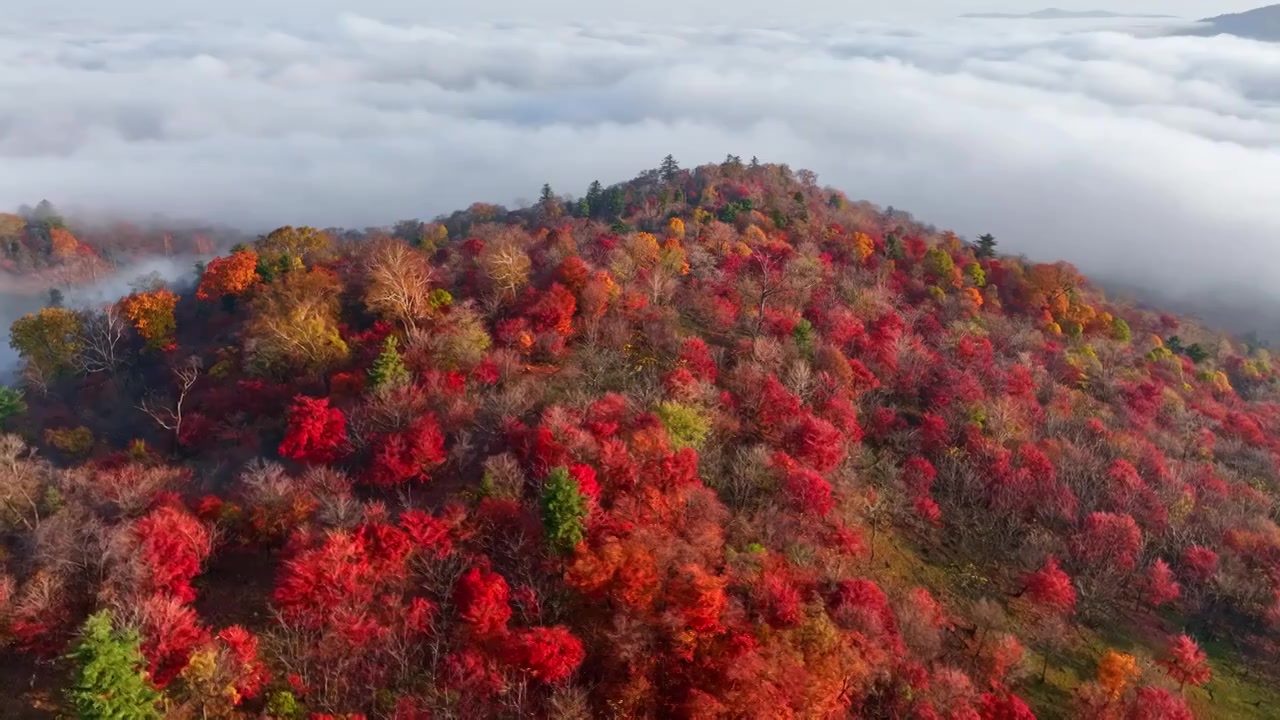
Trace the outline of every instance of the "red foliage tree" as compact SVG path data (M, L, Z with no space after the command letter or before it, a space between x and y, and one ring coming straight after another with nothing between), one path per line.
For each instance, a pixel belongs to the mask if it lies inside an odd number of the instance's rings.
M787 449L793 457L819 472L829 472L842 462L846 454L845 441L840 431L827 421L806 413L791 431L787 445Z
M199 619L194 609L172 596L160 594L152 596L143 601L138 609L140 617L140 650L148 662L148 669L153 683L160 688L167 686L186 666L192 653L209 640L208 631L199 625Z
M285 563L281 577L274 591L273 600L287 621L299 623L307 627L323 627L329 623L336 609L350 606L363 607L371 601L376 589L376 574L361 545L354 536L346 533L336 533L329 536L319 547L305 550Z
M690 564L682 567L668 588L668 602L677 611L687 627L696 633L715 634L721 631L721 616L728 604L724 579L713 574L696 564Z
M590 269L584 261L576 255L571 255L563 260L557 270L558 281L575 293L581 293L590 278Z
M341 458L346 449L346 418L341 409L330 407L328 398L313 398L297 395L288 411L286 434L278 449L280 455L298 461L316 464L331 463Z
M1108 513L1095 512L1088 515L1082 527L1074 538L1073 551L1076 558L1085 565L1106 565L1122 571L1133 570L1142 544L1141 531L1131 516Z
M908 491L917 496L928 496L931 492L936 476L936 471L933 465L926 458L914 457L907 460L902 470L902 481Z
M1194 582L1203 584L1209 581L1218 571L1219 557L1217 553L1205 547L1198 545L1192 545L1183 554L1182 562L1185 574Z
M419 417L406 430L380 435L374 441L372 463L367 477L370 484L387 487L396 485L415 479L425 479L427 471L445 461L444 437L434 414L426 414Z
M1025 576L1023 581L1028 598L1037 605L1056 613L1070 613L1074 608L1076 601L1076 592L1069 576L1059 568L1057 558L1050 556L1042 568Z
M984 693L981 697L978 709L978 716L983 720L1035 720L1036 716L1022 699L1015 695L1006 691Z
M872 638L876 637L894 639L897 635L897 624L894 612L884 591L871 580L859 578L842 581L838 584L829 601L833 617L845 624L854 626Z
M464 648L458 652L446 657L443 664L443 673L446 686L468 695L483 699L498 695L504 687L504 679L496 663L474 648Z
M1178 598L1181 593L1181 588L1175 579L1172 571L1167 563L1162 559L1157 558L1151 566L1144 584L1145 600L1153 606L1157 607Z
M1165 654L1157 661L1178 684L1180 688L1188 684L1195 685L1202 685L1210 679L1211 671L1206 656L1195 641L1183 633L1172 640Z
M259 658L258 649L259 643L257 637L241 626L235 625L223 629L216 636L227 648L234 673L233 685L238 695L245 699L255 699L270 679L270 674L266 666Z
M824 517L834 508L834 500L830 483L818 473L807 469L799 468L787 473L784 482L784 489L788 498L801 512L818 517Z
M199 574L201 565L210 552L212 539L208 528L194 516L184 510L166 505L154 510L135 524L134 533L140 546L140 554L149 571L146 586L137 589L141 592L166 593L183 602L195 600L196 594L190 583Z
M501 575L474 566L459 578L453 593L453 599L461 618L479 635L486 636L504 631L512 613L509 603L509 586Z
M549 289L539 297L538 301L527 311L534 332L554 331L564 336L573 332L572 319L578 303L572 292L558 283L553 283Z
M1124 715L1125 720L1193 720L1194 716L1183 699L1162 688L1150 687L1142 687L1137 690Z
M585 658L585 651L581 642L564 626L532 628L511 633L503 641L505 659L510 665L538 680L551 684L563 682L569 678Z
M399 521L401 527L419 551L432 558L445 558L453 552L453 546L449 524L443 520L436 518L423 510L408 510L401 515Z

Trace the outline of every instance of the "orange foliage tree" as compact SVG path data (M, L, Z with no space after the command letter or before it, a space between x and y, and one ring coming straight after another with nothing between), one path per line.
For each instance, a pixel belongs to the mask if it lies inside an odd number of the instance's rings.
M204 301L215 302L228 297L236 297L244 294L260 281L257 269L259 259L257 253L251 250L242 250L225 257L216 258L208 263L196 292L196 298Z
M120 309L132 323L134 328L143 339L148 347L155 350L164 350L173 346L176 329L175 309L178 301L177 295L167 289L162 288L154 291L132 293L120 301Z

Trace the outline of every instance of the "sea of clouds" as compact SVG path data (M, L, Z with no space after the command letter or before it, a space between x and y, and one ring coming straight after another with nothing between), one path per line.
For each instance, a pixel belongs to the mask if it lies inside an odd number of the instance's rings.
M879 24L760 28L671 25L398 24L350 13L310 23L139 24L98 30L58 25L0 28L0 209L48 198L61 207L213 219L256 230L287 223L360 227L447 212L480 200L512 204L549 182L560 193L582 194L590 180L620 182L672 153L685 165L721 160L728 153L815 170L822 182L966 235L993 232L1006 250L1075 262L1084 270L1168 291L1249 290L1280 293L1280 160L1280 46L1232 38L1175 37L1108 24L958 21L903 27Z

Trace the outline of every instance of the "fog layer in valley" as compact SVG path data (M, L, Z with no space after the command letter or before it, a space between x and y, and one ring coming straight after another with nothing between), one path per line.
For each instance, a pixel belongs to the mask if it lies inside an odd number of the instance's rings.
M208 218L259 230L285 223L358 227L447 212L480 200L510 203L549 182L558 192L580 194L591 180L622 181L671 152L686 165L719 160L729 153L814 169L823 182L967 235L993 232L1005 250L1074 261L1084 270L1173 293L1222 287L1271 293L1280 265L1280 84L1280 46L1229 38L1162 37L1149 26L1130 34L1118 24L968 21L912 25L813 25L800 29L521 24L430 26L339 13L297 24L139 24L108 30L72 25L10 24L0 34L0 121L0 208L47 197L61 207Z
M85 308L95 309L120 298L156 279L162 280L170 286L179 289L190 289L195 279L194 264L204 258L193 257L161 257L157 256L123 266L99 277L96 281L77 286L59 288L64 293L63 306L76 309ZM4 281L0 278L0 327L4 328L4 342L0 344L0 382L10 382L18 365L18 354L7 344L8 329L16 319L48 305L50 298L48 292L12 291L4 287Z

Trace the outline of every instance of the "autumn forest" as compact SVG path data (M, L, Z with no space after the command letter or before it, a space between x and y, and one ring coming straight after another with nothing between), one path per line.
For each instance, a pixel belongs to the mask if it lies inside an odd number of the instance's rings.
M478 203L451 215L360 231L288 225L256 238L197 231L82 227L47 204L0 217L0 276L41 279L48 306L15 321L8 337L19 363L0 395L0 716L16 718L267 718L277 720L476 718L912 718L948 720L1265 718L1280 705L1280 387L1266 347L1109 297L1068 264L1008 256L990 234L969 240L819 185L814 173L735 157L689 170L670 157L631 181L563 197L549 187L526 209ZM86 283L133 258L176 254L201 258L180 282L145 277L111 303L72 303L51 286Z

